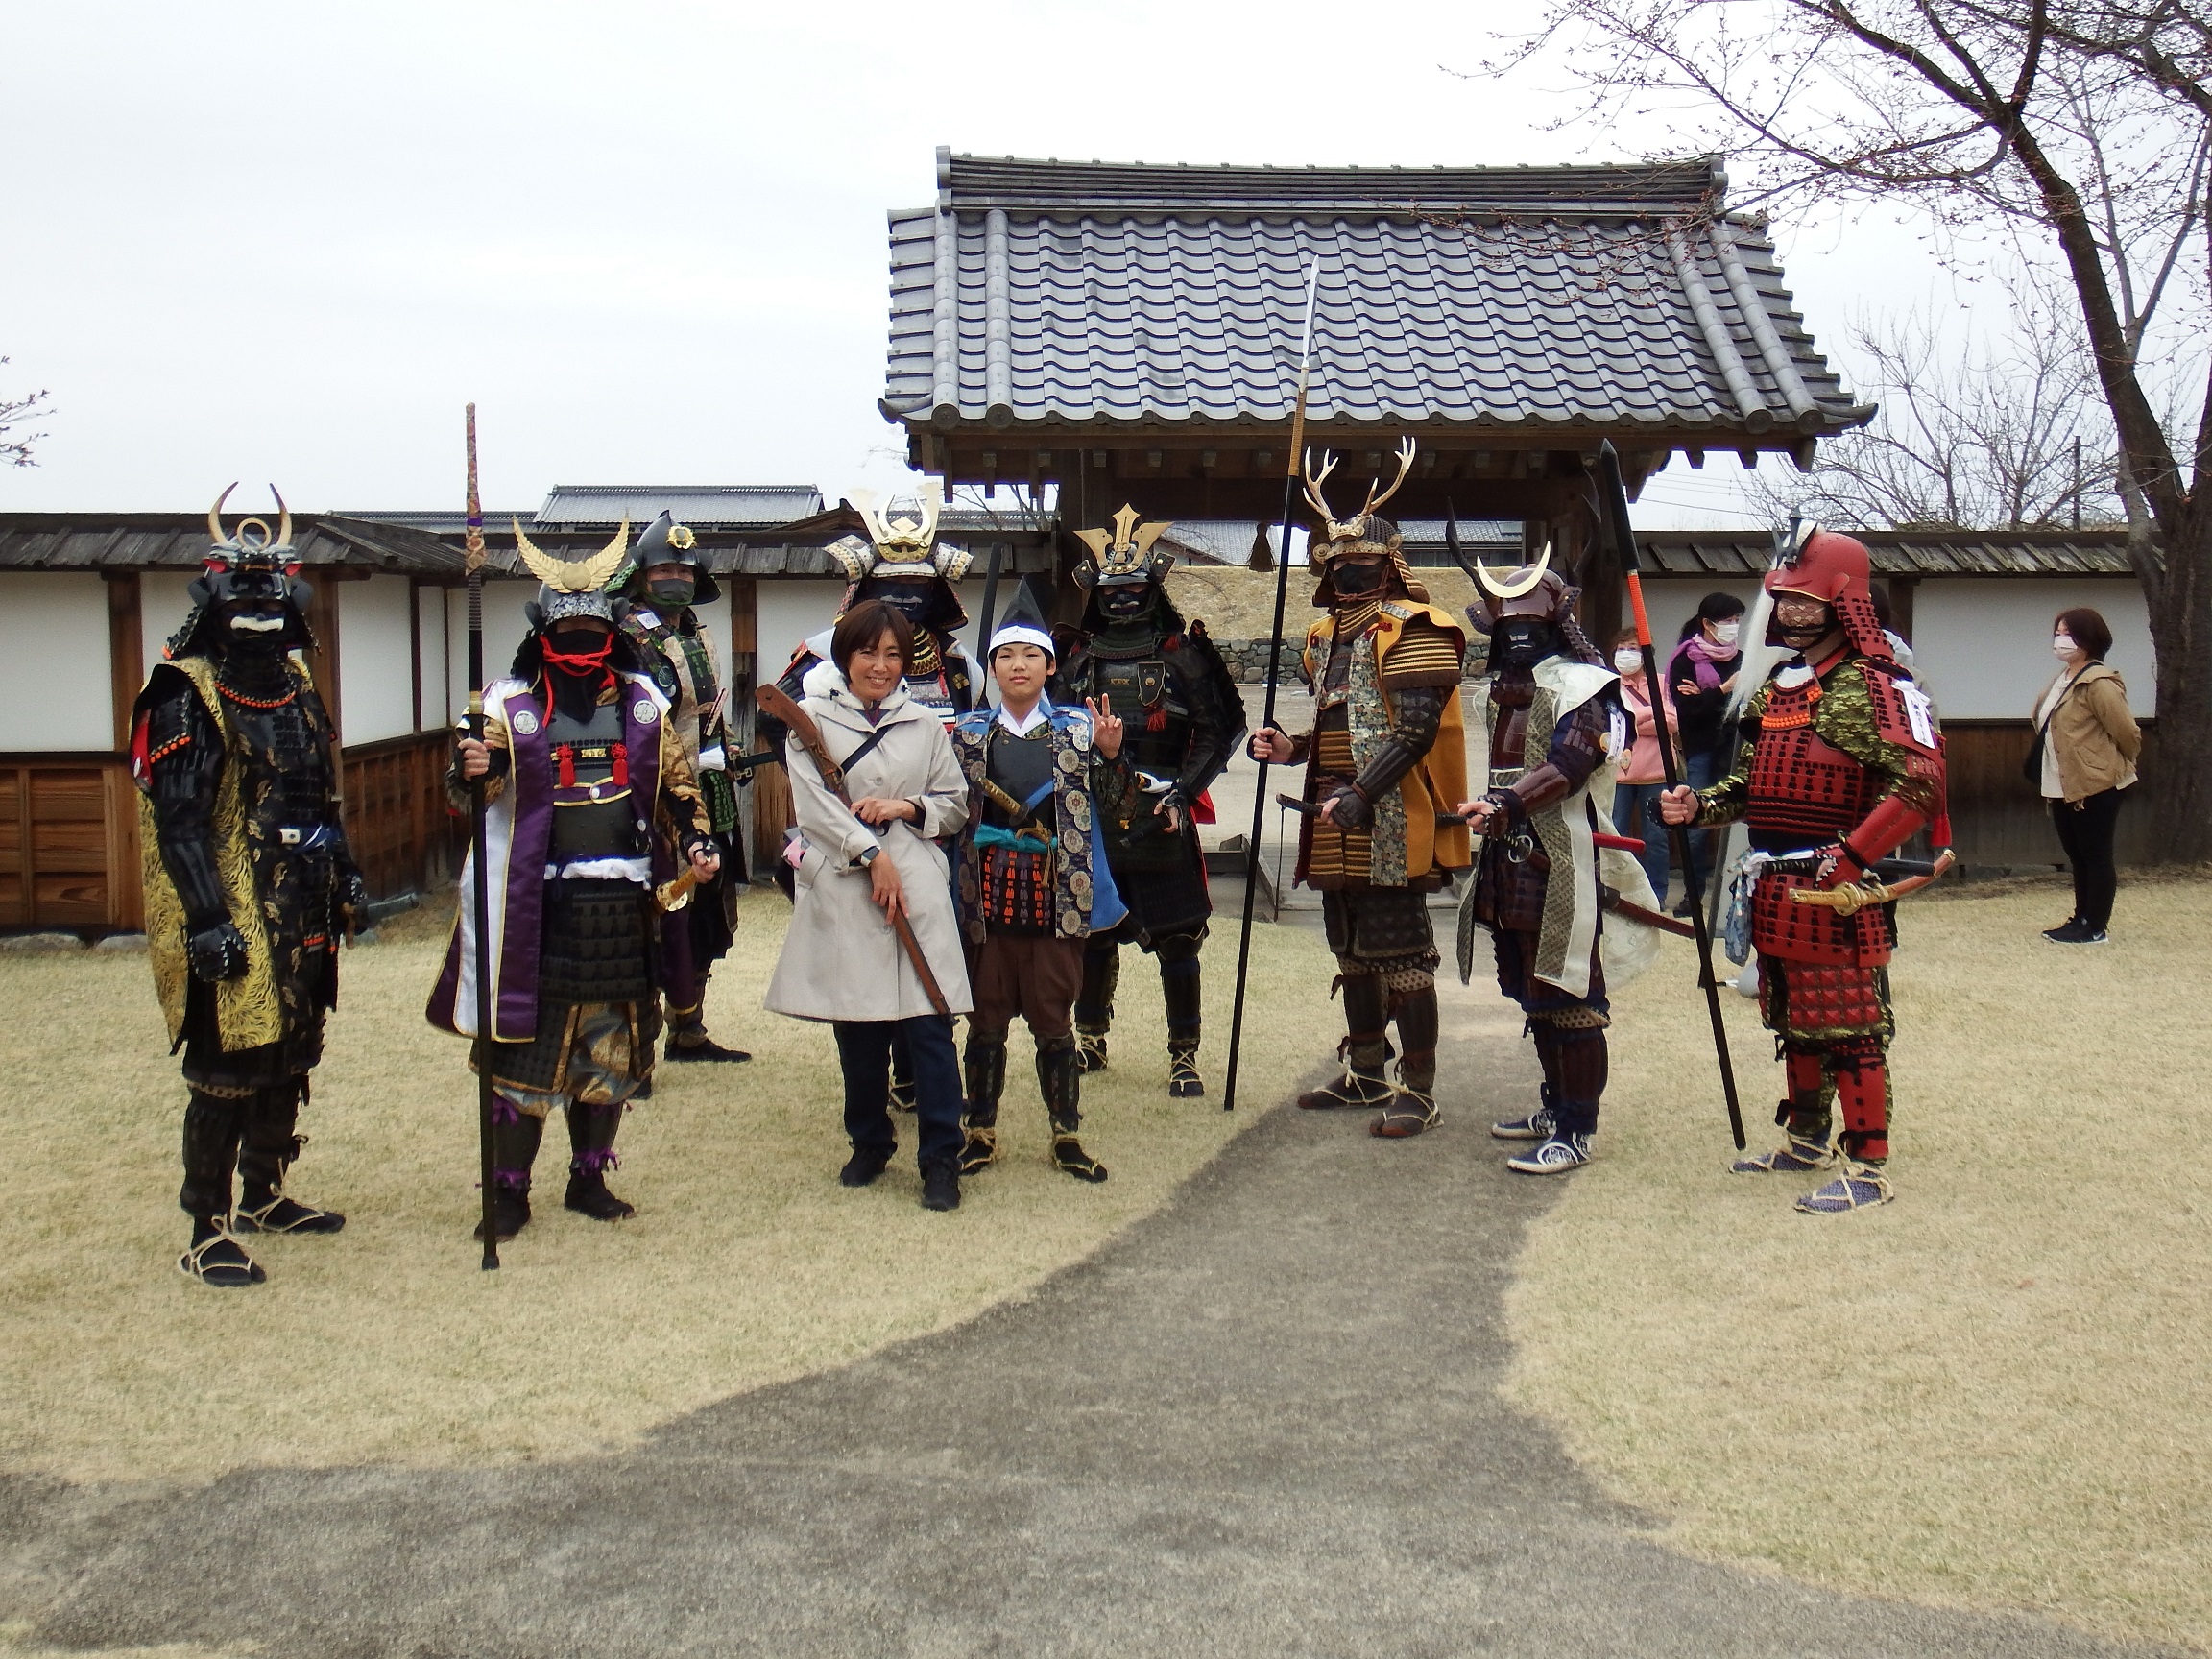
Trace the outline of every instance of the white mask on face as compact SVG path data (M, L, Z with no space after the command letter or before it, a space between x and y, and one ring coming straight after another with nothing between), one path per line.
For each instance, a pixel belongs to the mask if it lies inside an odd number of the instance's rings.
M1721 645L1734 645L1741 635L1741 620L1732 619L1710 624L1710 631L1715 643Z
M2054 655L2063 661L2069 660L2079 649L2073 637L2062 632L2055 635L2052 646Z
M1616 650L1613 660L1618 672L1623 676L1639 673L1642 667L1642 658L1640 650L1632 647L1623 647Z

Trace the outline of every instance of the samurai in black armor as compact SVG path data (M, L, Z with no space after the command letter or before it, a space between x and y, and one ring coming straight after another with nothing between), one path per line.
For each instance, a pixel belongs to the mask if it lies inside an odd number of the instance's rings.
M1123 506L1112 527L1075 532L1091 552L1073 573L1089 599L1078 629L1064 632L1052 695L1061 703L1106 702L1127 723L1125 752L1140 783L1126 813L1102 826L1105 855L1128 914L1116 927L1090 935L1073 1022L1084 1071L1104 1070L1122 945L1133 942L1158 961L1166 1014L1169 1095L1186 1099L1205 1094L1195 1057L1202 1037L1201 953L1212 909L1196 825L1214 818L1208 791L1245 734L1241 695L1200 621L1186 623L1164 587L1173 554L1156 547L1167 522L1138 523L1135 508Z
M690 763L720 857L720 875L692 890L680 910L662 923L661 977L667 1027L664 1059L686 1062L743 1062L750 1054L713 1042L705 1028L704 1004L709 974L733 942L738 889L746 881L736 778L732 772L723 682L708 634L692 607L719 599L719 588L697 549L695 535L663 511L640 535L618 585L625 597L620 625L642 665L670 703L670 726Z
M345 1216L287 1196L283 1179L307 1140L296 1131L311 1070L321 1058L325 1013L336 1004L338 941L367 917L367 891L345 840L332 725L300 654L312 644L304 613L311 591L298 573L280 495L278 531L252 517L228 534L219 516L228 489L208 515L212 543L203 574L187 589L193 608L135 703L132 745L133 776L140 789L147 937L156 985L189 1092L182 1136L184 1177L179 1203L192 1219L191 1241L178 1267L209 1286L241 1286L266 1279L238 1238L247 1233L336 1233Z
M978 673L957 636L969 620L955 586L973 563L969 552L937 543L942 496L939 480L926 478L915 493L893 495L878 512L874 493L856 489L847 497L867 522L868 540L847 534L826 549L848 582L835 618L818 634L806 637L777 684L794 702L804 699L806 673L828 659L835 621L864 600L879 600L907 619L913 633L913 651L904 683L909 699L935 712L950 733L960 717L977 706ZM893 1107L905 1113L915 1110L914 1074L902 1031L893 1037L890 1091ZM782 752L787 735L781 724L761 713L756 728L762 748Z

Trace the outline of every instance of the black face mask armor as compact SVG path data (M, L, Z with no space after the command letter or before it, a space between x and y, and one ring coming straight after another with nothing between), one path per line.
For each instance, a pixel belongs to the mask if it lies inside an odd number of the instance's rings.
M696 594L696 585L689 575L647 580L646 587L649 595L657 604L679 611L691 605Z
M1095 602L1101 614L1109 620L1128 621L1140 618L1150 609L1154 590L1149 583L1120 583L1098 588Z
M929 582L904 579L889 579L874 583L867 596L878 600L906 619L911 625L922 626L932 606L932 586Z
M304 619L313 589L297 575L300 567L291 543L291 521L281 496L271 487L279 508L279 525L274 533L260 518L246 518L232 532L223 529L220 511L235 484L225 491L207 515L211 543L201 573L187 590L195 609L170 646L173 656L192 647L220 655L235 652L276 656L313 643Z
M1386 562L1379 560L1358 562L1339 560L1332 563L1331 578L1336 596L1348 599L1361 599L1382 592L1389 585L1390 569Z
M1549 620L1525 616L1509 616L1493 630L1493 657L1501 667L1527 669L1551 657L1560 654L1561 644L1558 627Z

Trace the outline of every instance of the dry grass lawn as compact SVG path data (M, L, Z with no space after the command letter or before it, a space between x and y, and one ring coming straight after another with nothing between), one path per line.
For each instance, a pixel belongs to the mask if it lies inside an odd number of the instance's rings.
M1026 1289L1153 1209L1253 1114L1166 1098L1164 1025L1150 964L1128 953L1112 1070L1086 1082L1087 1143L1113 1170L1103 1187L1083 1186L1052 1170L1032 1070L1016 1068L1001 1117L1005 1154L950 1216L922 1212L907 1124L899 1165L874 1188L851 1192L834 1181L846 1152L830 1032L757 1010L789 907L767 890L745 901L738 951L712 982L710 1028L757 1055L747 1067L665 1068L656 1097L630 1117L614 1187L641 1212L620 1227L592 1223L559 1207L565 1146L556 1126L541 1160L538 1218L486 1275L469 1235L476 1211L475 1097L461 1041L431 1030L421 1015L449 916L418 911L349 956L328 1052L302 1125L315 1141L293 1176L300 1193L350 1214L343 1236L255 1241L271 1282L251 1291L215 1291L187 1281L171 1265L188 1228L175 1202L181 1086L164 1042L144 956L97 953L0 958L1 1052L12 1088L11 1200L0 1212L7 1342L0 1346L0 1470L99 1479L209 1476L238 1464L444 1464L579 1455L627 1443L680 1412L950 1324ZM1244 1096L1254 1109L1279 1098L1323 1051L1311 1033L1334 1028L1318 938L1264 926L1256 931ZM1208 1077L1217 1092L1234 969L1234 921L1225 918L1210 956Z
M1805 1217L1790 1208L1806 1177L1733 1177L1718 1085L1687 947L1618 998L1614 1070L1599 1157L1532 1233L1510 1310L1520 1353L1510 1389L1619 1493L1671 1518L1674 1540L1703 1555L1768 1565L1812 1582L1973 1606L2036 1609L2104 1632L2203 1647L2212 1636L2212 1029L2203 1002L2212 955L2212 882L2125 886L2108 948L2064 950L2036 937L2067 909L2059 889L1908 902L1897 971L1895 1204L1844 1218ZM1754 1147L1768 1143L1778 1074L1750 1000L1728 995L1731 1027Z

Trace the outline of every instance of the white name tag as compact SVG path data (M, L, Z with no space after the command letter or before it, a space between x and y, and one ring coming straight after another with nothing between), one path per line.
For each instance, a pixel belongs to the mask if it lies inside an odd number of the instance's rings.
M1901 682L1895 686L1901 695L1914 738L1925 747L1932 750L1936 746L1932 701L1912 684Z

